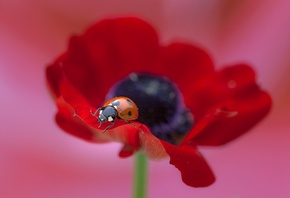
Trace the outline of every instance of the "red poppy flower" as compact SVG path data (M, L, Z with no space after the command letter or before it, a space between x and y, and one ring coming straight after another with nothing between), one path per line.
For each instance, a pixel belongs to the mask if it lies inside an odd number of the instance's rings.
M120 142L124 145L119 154L122 157L127 157L142 149L151 159L159 159L169 156L171 164L180 170L183 180L187 185L195 187L207 186L213 183L215 178L209 166L197 149L198 145L217 146L225 144L245 133L264 117L270 110L271 100L268 94L260 89L255 80L255 73L248 65L244 64L233 65L218 71L214 69L213 62L207 53L201 49L187 43L174 43L164 46L159 43L156 32L148 23L136 18L118 18L104 20L92 26L81 36L73 36L69 42L68 50L58 58L54 63L47 67L46 74L49 87L58 108L56 119L57 124L66 132L89 142L102 143L112 141ZM107 100L116 96L127 96L137 103L140 115L137 121L132 124L117 120L114 127L103 133L105 125L99 126L97 119L91 114Z

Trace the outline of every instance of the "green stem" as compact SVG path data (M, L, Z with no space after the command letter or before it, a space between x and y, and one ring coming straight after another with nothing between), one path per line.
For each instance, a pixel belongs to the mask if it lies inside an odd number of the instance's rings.
M146 198L147 194L147 164L148 164L146 155L144 153L140 152L139 152L135 154L135 158L134 183L134 192L133 197L136 198Z

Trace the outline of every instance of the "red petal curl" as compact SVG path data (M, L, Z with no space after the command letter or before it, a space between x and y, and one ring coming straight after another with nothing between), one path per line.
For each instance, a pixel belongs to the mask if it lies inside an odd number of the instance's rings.
M59 97L56 102L58 109L58 113L57 113L55 118L58 125L66 132L70 134L86 141L93 142L97 142L99 143L104 142L108 142L108 140L102 139L97 139L95 138L95 134L92 128L88 127L87 123L80 119L80 117L76 116L75 111L69 104L64 101L62 97Z
M183 182L188 185L192 187L205 187L210 185L215 181L215 177L213 173L207 163L202 156L195 147L184 145L179 146L175 146L165 142L163 142L164 147L169 155L170 157L170 163L180 170Z

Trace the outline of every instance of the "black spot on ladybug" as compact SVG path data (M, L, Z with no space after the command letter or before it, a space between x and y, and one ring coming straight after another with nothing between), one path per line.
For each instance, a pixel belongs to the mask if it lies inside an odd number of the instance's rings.
M132 112L130 110L128 113L128 116L132 116Z
M116 100L112 102L112 105L115 106L119 106L120 105L120 101Z
M128 104L128 105L132 106L132 102L128 99L126 100Z

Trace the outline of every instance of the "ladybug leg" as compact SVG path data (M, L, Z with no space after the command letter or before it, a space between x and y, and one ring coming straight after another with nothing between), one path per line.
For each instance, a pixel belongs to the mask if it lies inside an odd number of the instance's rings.
M102 122L99 122L99 124L98 128L100 128L102 124Z
M92 116L96 117L97 113L102 109L100 108L98 108L94 113L90 108L90 112ZM99 122L99 124L98 128L100 128L102 123L103 122Z
M114 123L114 121L112 121L110 125L107 126L103 132L104 133L109 129L113 127Z
M122 120L125 122L132 125L132 126L136 127L136 126L133 122L125 120Z
M136 126L133 122L129 122L132 126L136 127Z
M100 110L102 108L98 108L93 114L93 111L91 109L90 112L92 115L93 116L95 117Z

